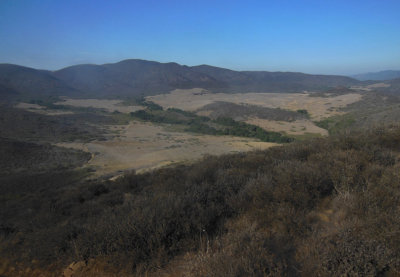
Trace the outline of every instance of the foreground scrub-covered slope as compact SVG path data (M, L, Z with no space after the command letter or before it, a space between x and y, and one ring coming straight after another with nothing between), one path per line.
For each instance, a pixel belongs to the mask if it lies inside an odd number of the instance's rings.
M400 273L400 220L399 216L400 198L400 178L399 171L400 127L388 127L362 133L344 134L325 139L317 139L249 153L206 158L196 164L163 169L143 174L128 174L114 181L83 181L87 173L66 168L53 168L48 172L32 170L14 174L3 174L0 181L1 191L0 213L1 231L1 274L7 276L60 276L72 262L79 262L68 271L80 276L129 276L133 275L190 276L340 276L395 276Z

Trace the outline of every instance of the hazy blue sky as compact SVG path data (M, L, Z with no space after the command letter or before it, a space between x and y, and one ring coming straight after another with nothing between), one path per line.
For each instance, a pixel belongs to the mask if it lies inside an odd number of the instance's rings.
M400 69L400 1L374 0L352 1L319 0L233 1L204 0L160 1L144 0L140 1L96 0L91 1L79 0L0 0L0 63L14 63L38 68L55 69L79 63L108 63L130 58L136 58L166 62L172 61L188 65L207 64L241 70L298 71L310 73L348 74L387 69Z

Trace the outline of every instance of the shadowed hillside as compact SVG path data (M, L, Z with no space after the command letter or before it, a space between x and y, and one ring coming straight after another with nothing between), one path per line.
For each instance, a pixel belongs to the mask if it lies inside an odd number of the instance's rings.
M30 112L15 108L4 106L0 106L0 123L1 137L19 140L46 142L54 142L78 140L87 141L95 139L102 139L103 133L98 125L95 126L93 123L97 123L110 124L115 123L112 118L104 116L88 113L78 113L69 115L49 116Z
M75 96L80 95L78 91L67 84L51 75L49 72L11 64L0 64L0 95L8 94L10 95L14 95L18 94L18 97L29 96L34 97L68 95Z
M8 174L26 172L45 172L51 169L73 168L84 163L90 159L90 154L85 152L57 147L47 144L40 144L15 140L6 138L0 138L0 174Z

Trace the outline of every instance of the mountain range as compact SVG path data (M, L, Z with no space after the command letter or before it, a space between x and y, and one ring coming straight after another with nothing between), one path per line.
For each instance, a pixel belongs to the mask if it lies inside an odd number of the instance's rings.
M400 78L400 70L384 70L386 71L372 72L354 75L352 76L351 77L361 81L374 80L379 81L390 80L398 78Z
M305 90L319 91L338 86L348 86L360 84L360 81L350 77L333 75L315 75L293 72L243 71L236 71L207 65L191 66L180 65L176 63L163 63L134 59L130 59L114 63L100 65L84 64L67 67L56 71L41 70L10 64L0 64L0 96L5 97L20 95L29 95L33 96L52 95L78 96L85 97L106 97L147 95L165 93L175 89L202 88L215 92L225 92L229 93L244 92L301 92Z

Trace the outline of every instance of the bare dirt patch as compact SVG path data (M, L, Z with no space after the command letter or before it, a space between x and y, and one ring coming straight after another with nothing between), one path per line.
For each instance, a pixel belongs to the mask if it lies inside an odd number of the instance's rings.
M36 104L27 103L21 102L14 106L17 108L23 109L28 111L33 112L40 114L49 115L60 115L73 114L73 112L71 111L60 110L48 109L47 107Z
M324 118L343 113L340 109L350 104L361 100L362 95L357 93L348 94L331 97L310 97L310 93L247 93L237 94L215 93L207 93L203 90L199 90L192 89L190 90L175 90L168 94L159 95L147 97L147 99L167 108L173 107L189 111L195 111L207 105L218 101L231 102L237 104L248 104L271 108L280 108L295 111L301 109L305 109L309 112L311 119L319 121Z
M220 136L198 135L186 133L166 131L162 126L147 123L137 122L133 122L126 126L110 127L115 131L119 131L119 136L107 141L98 141L87 143L61 143L56 145L83 150L92 153L92 158L88 164L96 169L96 175L117 174L120 172L133 169L139 172L177 163L193 161L202 157L207 154L218 155L228 153L247 151L261 149L265 149L279 144L273 143L261 142L254 139L225 136Z
M117 111L123 113L127 113L134 112L145 108L141 106L130 106L122 105L122 101L120 100L116 100L94 99L73 99L65 97L64 96L63 101L55 103L55 104L60 105L64 105L78 107L90 107L94 108L103 109L109 112L112 112Z

